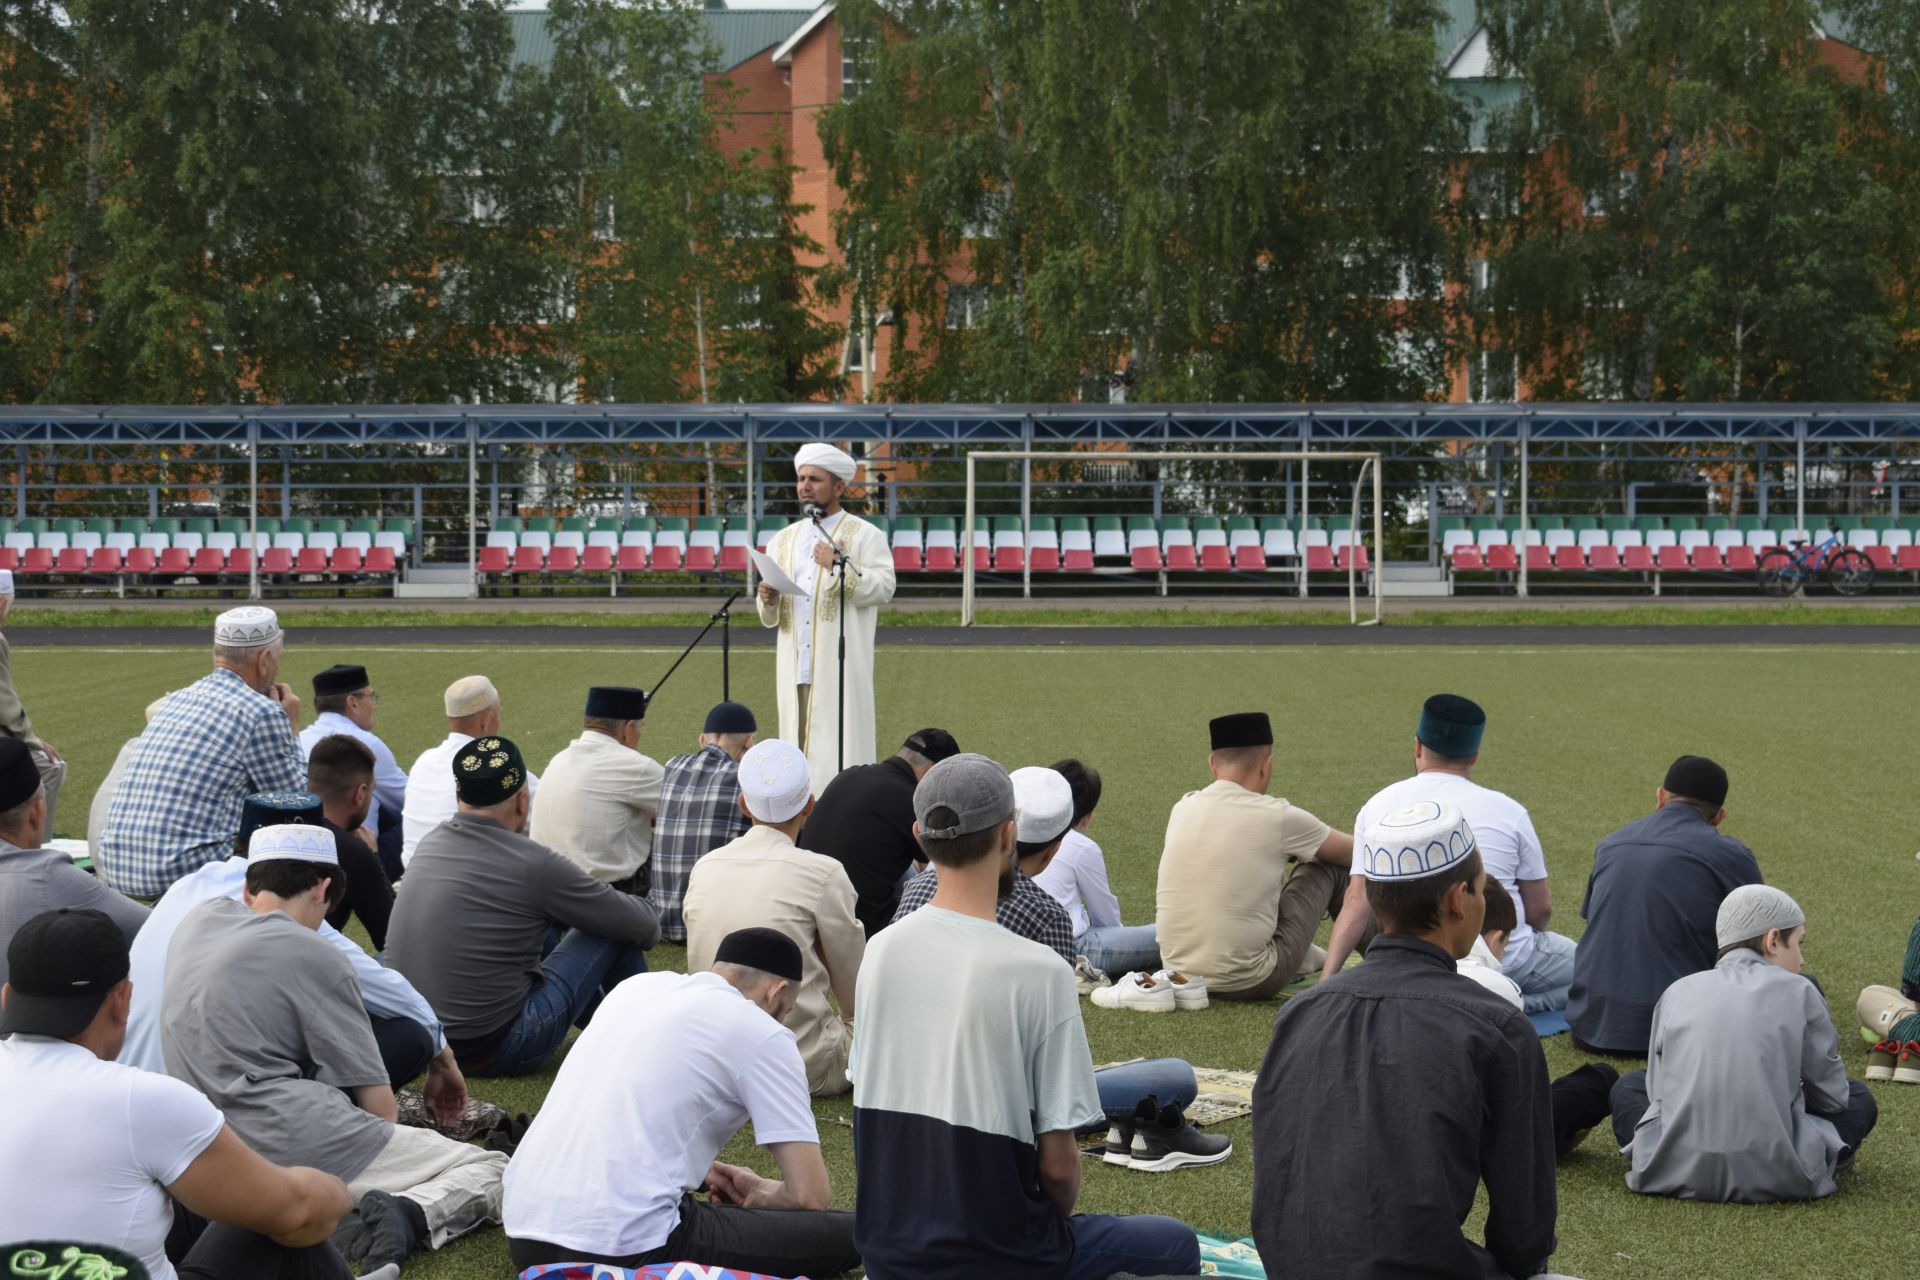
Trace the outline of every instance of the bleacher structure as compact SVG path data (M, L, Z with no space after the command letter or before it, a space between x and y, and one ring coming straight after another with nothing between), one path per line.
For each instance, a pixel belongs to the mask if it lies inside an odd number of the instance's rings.
M23 585L162 584L188 580L203 584L245 584L252 577L374 583L393 580L400 572L414 537L413 521L403 518L260 518L250 527L247 518L0 518L0 569L11 570Z

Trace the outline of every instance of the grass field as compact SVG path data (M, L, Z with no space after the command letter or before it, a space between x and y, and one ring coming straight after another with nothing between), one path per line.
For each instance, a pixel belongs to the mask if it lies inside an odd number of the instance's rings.
M1151 919L1156 861L1169 805L1205 780L1206 718L1231 709L1268 709L1280 731L1275 790L1344 828L1372 791L1410 771L1412 725L1422 697L1446 689L1481 700L1490 722L1479 779L1528 803L1548 854L1560 931L1578 935L1580 899L1595 840L1648 809L1666 763L1683 751L1714 755L1732 774L1727 830L1754 846L1769 880L1794 894L1809 911L1808 966L1829 992L1853 1075L1865 1069L1850 1010L1859 986L1892 981L1920 900L1915 827L1905 813L1905 682L1917 656L1911 648L1379 649L1212 647L1201 637L1184 649L890 650L879 658L880 741L935 723L1012 767L1080 754L1104 772L1107 798L1094 824L1129 922ZM1561 1168L1558 1270L1585 1277L1864 1276L1883 1268L1920 1183L1920 1088L1876 1084L1882 1120L1841 1194L1822 1204L1773 1207L1707 1206L1641 1198L1624 1190L1622 1164L1598 1132ZM284 673L303 692L313 671L341 659L367 662L383 699L379 729L404 762L443 734L439 690L459 675L483 670L503 689L505 730L541 765L575 733L589 683L652 684L673 656L655 648L343 649L296 637ZM59 826L80 835L88 796L147 701L205 672L203 649L16 648L13 670L36 723L73 761ZM1097 1061L1170 1054L1218 1068L1255 1068L1267 1041L1275 1006L1216 1006L1206 1012L1153 1019L1086 1005L1087 1026ZM1214 1234L1245 1235L1251 1210L1250 1124L1229 1124L1236 1156L1222 1167L1155 1177L1089 1164L1082 1208L1172 1213ZM719 687L718 658L690 659L661 695L641 747L660 758L687 748ZM415 1280L499 1280L512 1274L500 1232L491 1229L407 1269ZM844 1098L816 1105L839 1204L852 1204L850 1103ZM736 654L734 691L772 727L772 653ZM515 1111L537 1108L548 1078L478 1083L476 1091ZM1563 1035L1544 1043L1555 1076L1584 1060ZM660 947L656 965L679 968L679 950ZM730 1157L770 1168L741 1142Z

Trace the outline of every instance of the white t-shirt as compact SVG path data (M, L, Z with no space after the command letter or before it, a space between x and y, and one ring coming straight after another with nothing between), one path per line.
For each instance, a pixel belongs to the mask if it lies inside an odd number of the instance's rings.
M798 540L792 577L803 593L793 599L796 648L796 684L811 684L813 671L813 616L815 584L822 570L814 556L814 548L828 541L846 512L836 511L816 524L810 519L802 522L807 526ZM856 585L849 580L847 589L850 595Z
M1430 770L1389 785L1370 799L1355 818L1354 837L1359 842L1375 822L1400 808L1421 801L1443 801L1455 805L1474 832L1486 874L1500 882L1513 899L1520 917L1508 940L1502 963L1508 975L1522 970L1534 950L1534 931L1525 921L1517 882L1545 880L1548 875L1541 846L1526 808L1503 793L1487 789L1458 774Z
M605 998L565 1059L542 1106L504 1175L503 1222L509 1237L547 1242L590 1254L627 1255L658 1248L678 1224L681 1195L702 1185L713 1159L748 1119L758 1145L819 1141L804 1066L793 1034L740 994L718 974L642 974L622 982Z
M0 1140L0 1241L53 1240L108 1246L140 1258L153 1280L174 1280L176 1273L163 1252L173 1213L165 1186L177 1180L222 1131L223 1115L202 1094L180 1081L100 1059L81 1045L38 1036L17 1035L0 1042L0 1093L8 1108L4 1142Z
M1118 927L1122 922L1118 901L1110 887L1102 849L1080 830L1069 829L1051 863L1033 880L1065 907L1071 918L1074 937L1080 939L1092 928Z
M1524 1010L1524 998L1519 986L1502 971L1501 961L1494 956L1482 936L1474 940L1473 946L1468 956L1456 962L1457 971L1463 976L1481 985L1510 1003L1514 1008Z

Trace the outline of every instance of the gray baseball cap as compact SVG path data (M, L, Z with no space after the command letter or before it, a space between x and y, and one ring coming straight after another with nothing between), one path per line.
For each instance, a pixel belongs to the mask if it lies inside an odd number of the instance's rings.
M998 763L978 753L958 753L934 764L918 783L914 796L914 811L922 839L936 841L949 840L989 829L1013 817L1015 810L1014 788L1008 772ZM951 825L935 826L928 816L939 807L949 810L958 817Z

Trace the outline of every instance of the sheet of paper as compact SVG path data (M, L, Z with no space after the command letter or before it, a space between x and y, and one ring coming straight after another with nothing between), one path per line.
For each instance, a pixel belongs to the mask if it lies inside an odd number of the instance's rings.
M790 595L802 595L807 594L783 569L774 559L759 550L749 548L749 556L760 579L781 594Z

